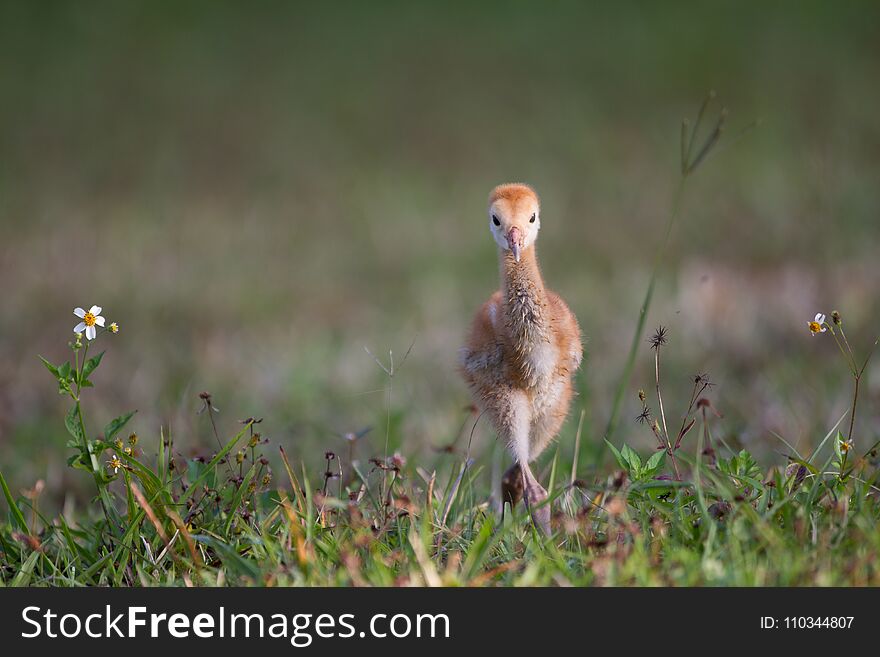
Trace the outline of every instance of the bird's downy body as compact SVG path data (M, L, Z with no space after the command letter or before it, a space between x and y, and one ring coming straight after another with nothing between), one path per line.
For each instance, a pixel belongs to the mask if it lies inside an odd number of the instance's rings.
M567 415L573 393L572 378L582 358L580 331L574 315L558 295L546 289L538 264L534 244L540 224L538 198L529 186L509 183L494 189L489 200L490 229L499 247L500 287L477 312L466 344L461 351L461 369L477 404L488 417L501 438L506 442L515 460L514 466L505 476L505 491L502 499L515 504L522 492L537 522L546 531L549 527L549 507L533 508L547 497L546 491L538 484L528 464L540 454L558 433Z

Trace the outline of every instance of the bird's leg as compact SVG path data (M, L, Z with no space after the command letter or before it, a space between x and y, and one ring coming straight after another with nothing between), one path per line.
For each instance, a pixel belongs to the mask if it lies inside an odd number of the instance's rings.
M549 503L546 503L549 497L547 490L542 487L538 482L527 463L523 462L521 466L524 489L524 497L526 505L529 510L534 523L544 534L549 536L551 532L550 524L551 516L551 511Z
M512 510L519 502L523 498L524 486L521 468L518 462L515 462L504 474L501 481L502 503L502 508L505 503L510 504Z
M510 390L507 398L508 402L500 419L507 443L513 454L521 475L524 499L534 522L545 534L550 534L550 512L549 505L541 503L548 499L547 491L538 483L528 464L530 455L531 413L529 401L526 395L520 391ZM506 500L502 496L502 505Z

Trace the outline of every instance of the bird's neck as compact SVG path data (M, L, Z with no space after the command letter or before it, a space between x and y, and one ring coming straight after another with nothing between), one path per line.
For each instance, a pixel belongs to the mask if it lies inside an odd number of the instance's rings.
M519 262L517 262L510 251L500 250L501 288L504 307L505 324L517 350L524 353L529 352L536 343L545 341L549 331L546 307L546 293L537 260L534 245L522 250Z

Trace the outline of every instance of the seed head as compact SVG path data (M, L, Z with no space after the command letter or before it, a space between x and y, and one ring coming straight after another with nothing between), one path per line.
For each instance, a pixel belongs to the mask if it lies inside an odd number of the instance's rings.
M652 348L656 350L667 343L667 328L661 325L657 328L652 336L649 340Z

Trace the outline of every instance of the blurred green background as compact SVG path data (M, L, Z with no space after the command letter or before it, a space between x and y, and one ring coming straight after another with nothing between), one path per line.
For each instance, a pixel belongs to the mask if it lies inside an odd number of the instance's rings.
M694 114L708 88L729 108L731 134L760 118L760 128L718 150L692 181L647 324L668 326L666 405L676 416L690 393L690 374L707 370L718 384L711 397L724 414L715 431L778 462L776 431L801 448L816 444L846 408L850 393L846 370L829 337L811 338L805 324L818 311L841 310L853 342L863 349L880 328L880 83L880 4L805 2L666 3L176 2L4 2L0 7L0 275L3 281L0 359L0 467L17 490L43 477L54 499L89 496L91 482L65 467L64 405L36 354L61 361L74 324L73 306L99 304L123 331L100 339L108 353L83 404L95 430L124 409L140 409L134 425L149 455L163 426L184 455L208 452L214 444L196 395L211 390L225 435L249 415L264 416L263 433L318 473L324 449L346 452L338 432L375 427L358 449L362 459L384 451L388 378L364 350L400 361L413 340L412 353L393 378L390 445L430 470L443 460L431 447L451 443L468 417L468 395L456 372L457 351L474 310L497 286L496 248L487 231L485 203L489 188L502 181L529 181L543 197L539 255L548 282L570 302L589 340L580 398L559 443L568 458L579 408L586 409L584 471L594 463L677 180L680 119ZM645 348L633 375L618 438L649 448L651 433L635 424L638 387L650 388L653 364ZM880 432L878 359L863 398L859 441L864 447ZM493 439L486 425L476 433L475 453L488 454Z

